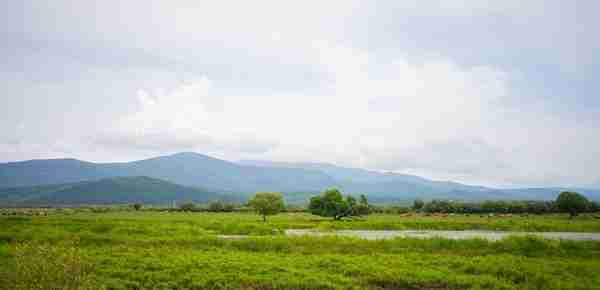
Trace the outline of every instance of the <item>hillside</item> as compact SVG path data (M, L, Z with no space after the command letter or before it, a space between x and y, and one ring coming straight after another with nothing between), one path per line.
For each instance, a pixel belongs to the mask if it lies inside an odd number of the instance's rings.
M73 183L28 187L17 187L0 189L0 204L9 205L68 205L91 204L120 204L137 202L147 204L169 204L174 201L179 202L185 201L206 202L217 199L226 200L239 200L235 197L224 195L218 192L194 187L188 187L153 178L140 176L141 177L119 177Z
M181 185L220 189L230 192L238 192L247 193L265 190L276 191L306 191L319 190L336 184L330 176L318 171L292 168L280 168L260 167L238 164L196 153L179 153L177 154L130 162L116 163L95 163L71 159L59 159L35 160L0 164L0 187L36 186L40 185L69 183L113 177L124 176L145 176L161 179Z
M306 202L310 196L316 194L329 187L336 187L347 193L368 195L371 200L379 202L403 202L415 199L449 199L468 200L509 199L554 199L559 191L566 190L574 190L582 193L593 199L600 200L600 190L583 188L528 188L500 189L462 184L449 181L436 181L417 176L387 172L379 172L356 168L349 168L323 163L294 163L248 160L237 162L231 162L196 153L187 152L130 162L114 163L96 163L70 159L35 160L0 164L0 188L22 187L17 192L43 196L47 191L56 192L67 184L69 188L63 194L74 194L70 188L76 184L102 180L108 181L116 177L127 177L146 176L150 178L163 180L177 186L212 189L211 192L220 192L235 193L245 196L260 191L278 191L286 193L289 201L298 202ZM149 192L161 192L162 188L149 182L144 189ZM11 199L20 198L9 190L4 195L12 194ZM127 200L128 197L119 196L115 193L116 200ZM110 188L120 188L112 184ZM109 201L104 198L97 201ZM75 200L75 195L68 200Z
M600 200L600 189L571 187L525 188L500 189L488 187L468 185L450 181L436 181L417 176L387 172L379 172L356 168L343 167L325 163L306 163L278 162L258 160L240 160L239 164L268 167L305 169L319 171L334 178L336 186L345 192L367 194L372 201L379 202L404 202L419 198L424 199L451 199L475 201L488 200L554 200L559 192L569 190L579 192L594 200ZM289 198L295 201L307 200L311 194L293 193Z

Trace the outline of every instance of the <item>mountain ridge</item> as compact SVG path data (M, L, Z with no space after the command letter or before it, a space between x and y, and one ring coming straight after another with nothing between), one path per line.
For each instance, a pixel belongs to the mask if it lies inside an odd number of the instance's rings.
M174 154L127 162L97 163L70 158L29 160L16 162L0 163L0 188L29 187L53 184L67 184L108 178L145 176L188 187L207 188L213 191L245 195L260 191L278 191L286 193L307 193L296 196L307 196L318 193L327 188L336 187L345 192L353 194L366 194L371 198L389 202L417 199L449 199L472 200L501 199L554 199L559 190L578 190L593 199L600 199L600 190L575 188L522 188L502 189L473 185L468 185L450 181L435 181L418 176L387 172L379 172L356 168L343 167L326 163L302 163L247 160L232 162L193 152L183 152Z
M5 163L0 164L0 187L13 187L68 183L112 177L123 176L147 176L160 179L187 186L197 186L213 188L234 192L248 192L259 191L265 188L281 191L306 190L314 190L334 185L334 180L328 176L319 172L302 169L286 169L245 166L197 153L186 152L129 162L107 163L96 163L73 159L55 159L33 160Z
M184 201L205 202L216 199L238 201L242 198L222 193L218 191L201 188L183 186L162 180L144 176L135 176L133 177L116 177L72 183L45 185L26 187L0 188L0 204L17 205L67 205L90 204L119 204L130 203L159 204L168 204L174 201L180 202Z

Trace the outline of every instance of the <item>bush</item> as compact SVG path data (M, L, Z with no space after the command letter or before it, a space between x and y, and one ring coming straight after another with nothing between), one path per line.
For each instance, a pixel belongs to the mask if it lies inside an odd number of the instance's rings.
M372 213L396 214L403 214L411 212L412 208L401 206L395 205L392 205L388 206L377 206L379 207L372 206L370 207Z
M212 201L214 202L210 202L207 209L210 212L222 212L224 208L224 203L221 201Z
M291 213L298 213L305 212L307 211L306 207L299 205L295 205L291 204L293 205L287 205L285 211Z
M470 203L450 201L440 200L433 200L425 204L421 210L428 213L449 213L472 214L495 213L511 213L515 214L526 213L541 214L554 213L559 212L555 202L551 201L485 201L481 203Z
M235 211L238 206L236 204L223 202L224 201L214 201L209 203L207 208L206 209L207 211L212 212L231 212Z
M449 213L454 212L454 208L451 202L442 200L432 200L432 201L426 204L423 208L424 211L428 213L435 213L433 212L442 213Z
M331 217L335 220L340 220L345 217L368 215L371 211L371 207L368 202L365 196L362 194L358 203L355 198L351 196L347 196L344 198L339 190L334 188L325 191L319 196L315 196L310 199L309 207L309 211L313 214L326 217Z
M111 211L111 209L107 207L94 207L90 208L90 211L94 213L107 213Z
M418 211L423 208L425 204L424 203L422 200L418 199L416 200L414 200L412 208L413 210Z
M188 211L195 211L193 210L197 207L196 206L194 203L190 202L188 202L181 204L179 207L180 210L183 211L187 212Z

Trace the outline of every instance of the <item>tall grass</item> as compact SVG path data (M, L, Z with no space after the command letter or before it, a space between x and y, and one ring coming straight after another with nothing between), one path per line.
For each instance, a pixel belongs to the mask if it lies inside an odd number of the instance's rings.
M13 258L9 260L10 266L10 271L6 271L3 276L2 287L5 289L23 289L56 290L63 289L67 290L86 289L93 289L91 274L93 270L91 262L87 261L85 255L81 250L76 241L70 241L70 242L52 245L46 243L42 244L33 242L13 243L9 252Z
M402 218L390 215L374 215L365 220L334 222L304 214L288 214L275 216L264 224L259 216L250 214L168 213L128 212L0 218L0 288L9 289L387 289L593 289L600 289L600 242L547 240L535 237L512 237L496 242L481 239L463 240L402 238L391 240L370 241L346 237L285 237L279 233L285 228L316 228L329 229L344 228L363 229L400 228L415 224L426 227L467 227L484 224L492 228L510 222L506 220L496 221L478 217L453 217L445 219L430 217ZM542 216L513 221L512 227L525 229L525 222L544 227L595 229L598 221L583 218L563 225L563 216ZM249 233L257 236L239 240L221 240L215 235Z

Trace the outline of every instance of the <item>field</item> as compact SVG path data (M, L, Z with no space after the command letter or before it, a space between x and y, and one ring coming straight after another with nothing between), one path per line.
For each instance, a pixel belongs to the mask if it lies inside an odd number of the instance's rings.
M6 289L294 289L600 289L600 243L550 240L531 237L513 237L497 242L476 239L459 241L440 239L401 239L373 241L336 237L286 237L281 234L284 229L312 228L326 231L336 229L479 229L525 231L567 231L600 232L600 221L592 216L581 216L572 221L563 215L497 217L465 216L425 216L373 215L363 219L333 221L303 213L288 213L270 217L267 223L263 223L258 215L247 213L179 213L140 211L122 211L99 213L77 210L63 210L30 216L18 215L0 216L0 285ZM245 239L221 239L216 235L253 235Z

